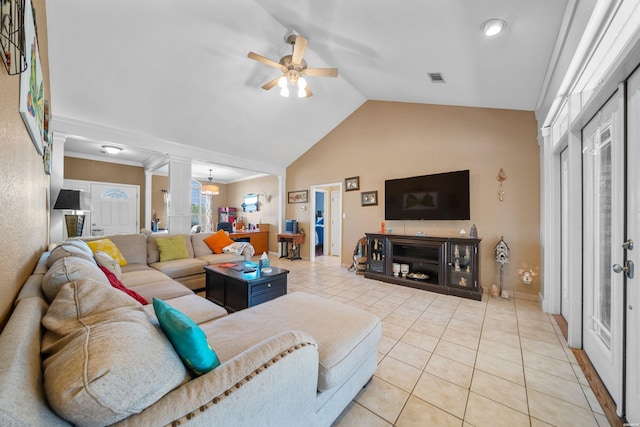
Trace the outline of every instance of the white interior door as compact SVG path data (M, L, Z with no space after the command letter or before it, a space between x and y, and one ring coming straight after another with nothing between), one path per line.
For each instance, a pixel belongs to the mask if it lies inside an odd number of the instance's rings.
M568 149L566 148L561 153L560 158L561 202L560 200L561 213L561 302L561 314L568 323L569 317L569 268L568 268L570 244L569 239L569 221L568 212L569 176Z
M341 190L332 190L331 193L331 246L330 255L341 257L341 247L342 243L341 234L342 215L341 200Z
M116 184L92 183L90 187L91 191L92 214L91 217L91 231L92 235L103 235L133 233L137 233L139 229L139 188L136 186L132 186Z
M583 153L583 221L584 229L583 270L584 285L583 330L583 343L584 349L616 404L620 415L622 407L623 359L623 275L613 273L612 264L621 262L623 251L621 245L624 239L624 148L622 90L618 90L582 131Z
M640 265L640 184L640 122L640 71L636 71L628 80L627 91L627 230L627 239L632 239L635 243L635 248L626 250L626 260L632 262L636 267ZM640 282L637 277L640 272L636 271L633 278L626 278L626 305L625 309L626 319L626 396L625 400L626 418L630 425L640 425Z

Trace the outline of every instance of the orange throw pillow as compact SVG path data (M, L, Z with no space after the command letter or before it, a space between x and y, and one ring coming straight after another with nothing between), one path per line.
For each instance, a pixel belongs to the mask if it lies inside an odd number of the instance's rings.
M235 242L226 234L225 230L220 230L208 237L203 240L212 251L217 254L221 254L224 247L225 247Z

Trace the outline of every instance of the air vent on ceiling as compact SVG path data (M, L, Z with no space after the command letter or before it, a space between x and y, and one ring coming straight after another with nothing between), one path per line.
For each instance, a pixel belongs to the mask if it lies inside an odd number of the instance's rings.
M432 83L445 83L445 81L441 73L430 73L428 74L430 78Z

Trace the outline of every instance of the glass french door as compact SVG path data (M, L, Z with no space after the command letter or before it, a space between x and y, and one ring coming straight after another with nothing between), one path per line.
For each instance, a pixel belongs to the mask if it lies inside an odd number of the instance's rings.
M569 209L568 205L569 195L569 175L568 148L565 148L560 155L560 164L561 196L560 200L561 214L561 314L568 322L569 318L569 283L570 285L568 263L571 246L569 239Z
M640 69L636 71L628 80L627 85L627 232L626 239L635 242L634 247L627 246L626 252L625 267L633 266L637 269L640 264ZM625 403L625 415L629 425L640 425L640 362L640 298L640 282L637 276L640 270L631 277L626 276L626 338ZM622 264L621 260L617 262Z
M583 224L584 228L583 267L584 304L583 311L583 343L584 349L618 407L619 413L621 408L623 376L623 342L624 284L623 275L613 273L612 264L620 263L624 255L622 245L624 238L624 170L624 148L622 91L618 90L583 129L582 135L583 151Z

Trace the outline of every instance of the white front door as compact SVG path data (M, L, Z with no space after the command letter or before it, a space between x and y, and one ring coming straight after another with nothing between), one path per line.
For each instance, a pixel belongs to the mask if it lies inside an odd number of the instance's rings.
M582 130L583 156L583 222L584 236L583 259L584 297L583 318L583 343L584 349L621 413L623 374L623 285L623 275L613 273L612 264L620 263L624 256L622 246L624 239L624 165L623 101L622 91L618 90L586 126Z
M640 71L636 71L628 80L627 93L627 224L627 233L626 238L634 241L635 247L626 250L626 261L633 263L636 268L640 265L640 106ZM637 276L640 271L636 271L633 278L626 278L626 306L624 310L626 317L626 399L626 419L630 425L640 425L640 281ZM618 263L623 264L623 260L619 259Z
M103 235L133 233L137 233L139 229L139 190L137 186L114 184L92 183L90 187L92 212L91 219L91 231L92 235Z

